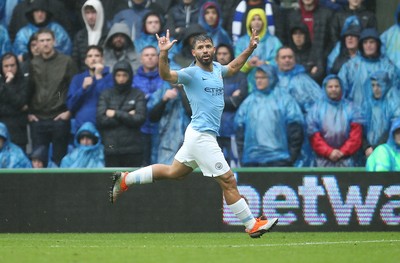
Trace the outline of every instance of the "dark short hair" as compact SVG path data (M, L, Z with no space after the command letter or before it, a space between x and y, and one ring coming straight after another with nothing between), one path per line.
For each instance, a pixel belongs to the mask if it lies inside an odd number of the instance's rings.
M199 42L210 41L213 45L213 41L211 37L206 34L197 34L199 35L194 35L193 38L192 49L194 49L198 41Z
M47 28L44 27L44 28L39 29L38 33L37 31L37 36L39 36L41 34L50 34L52 37L54 41L55 39L55 35L53 31L51 29Z
M3 62L3 61L12 57L16 60L17 66L18 64L18 60L17 56L13 53L12 52L8 52L4 54L3 55L1 58L1 62Z
M89 51L93 49L98 51L101 55L102 57L104 53L104 52L103 48L101 46L95 45L91 45L87 47L85 54L87 55Z
M275 56L276 60L279 56L280 51L284 49L290 49L293 53L294 55L294 51L293 48L292 48L288 46L282 46L277 50L276 57Z
M228 53L229 52L231 57L231 61L234 60L235 56L234 55L234 51L232 46L231 45L227 45L227 44L222 43L220 44L216 47L216 50L215 54L217 54L219 49L224 47L228 49Z
M20 67L19 62L17 57L14 53L10 52L7 52L1 56L0 61L0 74L3 75L4 75L3 68L2 68L4 60L12 58L14 58L16 63L17 69L17 74L18 74Z

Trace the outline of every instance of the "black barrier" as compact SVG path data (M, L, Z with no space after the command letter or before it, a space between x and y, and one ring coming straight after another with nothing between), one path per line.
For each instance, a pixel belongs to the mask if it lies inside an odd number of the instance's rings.
M199 172L194 172L184 180L174 181L163 181L148 185L135 186L121 196L117 203L113 205L108 202L108 191L112 170L78 170L45 169L41 170L0 170L0 232L6 233L19 232L214 232L243 231L243 228L224 203L218 184L212 179L203 177ZM236 173L239 189L246 198L254 215L278 216L280 220L276 231L400 231L400 178L398 174L390 173L366 173L359 169L344 170L304 169L237 169Z

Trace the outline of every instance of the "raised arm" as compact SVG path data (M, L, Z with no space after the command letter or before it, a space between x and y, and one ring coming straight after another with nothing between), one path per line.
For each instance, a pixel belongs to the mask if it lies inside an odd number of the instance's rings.
M252 29L252 33L249 45L242 53L227 65L228 69L227 77L235 74L240 71L240 70L246 62L249 57L257 46L259 42L259 37L257 31L254 29Z
M174 84L177 82L178 78L176 71L170 70L170 68L168 60L168 52L177 41L177 40L170 41L170 34L168 29L167 28L166 36L160 37L157 33L156 36L160 52L159 57L159 73L162 79Z

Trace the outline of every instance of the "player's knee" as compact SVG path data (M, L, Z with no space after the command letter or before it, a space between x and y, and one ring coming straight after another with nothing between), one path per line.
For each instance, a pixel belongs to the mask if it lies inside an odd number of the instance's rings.
M178 170L174 169L171 167L170 166L166 172L169 178L172 179L177 180L181 180L185 178L185 174L181 172Z
M221 176L220 175L220 179L222 183L225 188L236 188L236 180L232 171L230 171L225 174Z

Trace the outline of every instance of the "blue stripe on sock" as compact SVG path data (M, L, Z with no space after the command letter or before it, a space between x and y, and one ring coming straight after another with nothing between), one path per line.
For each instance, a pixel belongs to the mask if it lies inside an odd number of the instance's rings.
M242 220L242 223L245 223L253 219L253 216L251 215L246 218Z
M135 180L135 184L140 184L140 176L136 176Z

